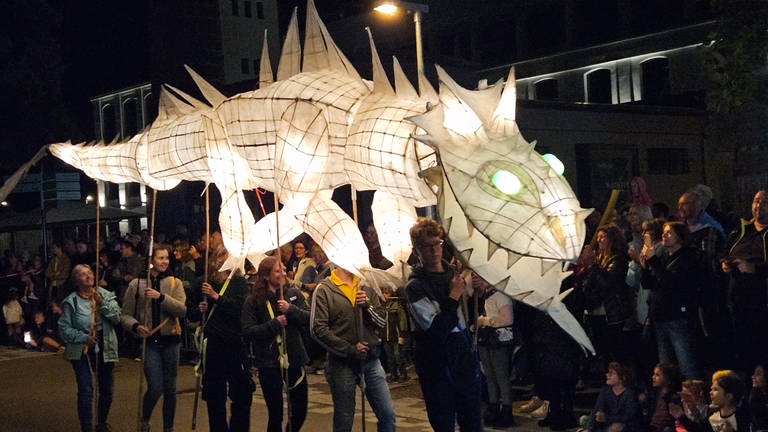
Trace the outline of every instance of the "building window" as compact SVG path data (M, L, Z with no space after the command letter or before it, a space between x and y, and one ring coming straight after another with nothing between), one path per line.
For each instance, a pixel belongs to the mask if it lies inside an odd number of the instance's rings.
M247 0L243 2L244 8L244 16L251 19L252 15L251 1Z
M245 58L241 58L241 72L244 74L249 74L250 72L250 64L249 59Z
M668 58L658 57L641 62L641 70L642 76L641 80L642 88L642 100L654 104L663 103L670 95L669 66L669 62Z
M111 104L107 104L101 107L101 135L102 133L101 139L106 142L110 142L114 139L119 137L118 132L115 106Z
M690 173L689 156L688 148L650 148L647 150L648 174L686 174Z
M139 130L139 116L137 100L136 98L130 98L123 101L123 119L122 123L123 131L122 137L130 137L136 134Z
M609 69L597 69L586 74L585 78L586 84L586 102L591 103L598 103L611 104L613 101L612 93L611 72Z
M534 84L534 99L539 100L547 100L554 101L559 99L559 91L558 80L553 78L545 79L539 81Z
M231 0L232 12L233 16L239 16L239 9L238 0Z
M258 19L264 19L264 9L263 2L256 2L256 15Z

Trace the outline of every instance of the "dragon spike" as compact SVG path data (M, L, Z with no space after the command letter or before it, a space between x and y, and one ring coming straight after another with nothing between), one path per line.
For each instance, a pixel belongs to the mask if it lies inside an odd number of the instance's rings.
M439 104L439 97L436 91L426 77L422 71L418 71L418 79L419 93L421 98L426 100L433 105Z
M267 29L265 29L264 33L262 49L260 61L259 78L259 82L258 84L259 88L263 88L267 86L273 82L273 73L269 54Z
M303 59L301 70L303 72L311 72L329 69L345 73L362 82L362 80L356 70L349 61L337 47L319 16L313 0L308 0L305 30L305 37Z
M423 114L409 117L405 119L412 122L428 133L425 135L413 135L414 138L434 148L437 143L447 143L452 141L448 131L443 127L444 117L444 109L442 105L438 105Z
M501 86L494 85L481 90L473 91L464 88L454 81L442 67L436 66L439 79L454 95L469 106L484 124L490 124L493 113L501 97Z
M393 57L393 68L395 80L395 87L398 97L406 99L418 99L418 94L404 73L400 64L396 57Z
M213 106L217 106L227 98L225 96L187 65L183 65L197 85L199 89L207 101Z
M171 94L165 87L161 87L158 108L158 119L166 120L175 118L185 114L182 107L186 104Z
M377 51L375 45L370 28L371 27L366 27L365 29L368 35L372 58L373 80L373 94L393 96L396 95L394 91L384 69Z
M175 93L183 99L183 101L191 105L196 109L206 109L210 107L204 103L179 89L168 84L164 84L165 87L169 89L174 93Z
M466 144L475 145L480 145L476 138L484 133L482 121L477 115L472 108L460 98L447 86L445 82L441 81L439 94L440 100L440 106L444 108L444 121L442 126L447 129L462 137ZM453 139L448 142L453 142Z
M490 128L496 133L503 135L514 135L520 132L515 120L516 118L516 104L517 98L515 76L515 69L511 68L502 94L498 104L493 114Z
M294 8L285 38L282 46L281 55L278 65L277 76L277 80L280 81L287 79L296 74L300 73L301 53L301 49L299 41L299 34L297 14L297 8Z

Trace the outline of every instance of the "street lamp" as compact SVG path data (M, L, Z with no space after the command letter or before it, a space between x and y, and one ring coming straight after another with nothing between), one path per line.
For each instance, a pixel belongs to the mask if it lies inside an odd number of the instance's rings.
M420 74L424 74L423 56L421 22L422 14L429 12L429 7L425 4L415 3L403 1L391 0L393 1L385 1L373 9L378 12L392 16L403 10L407 13L412 13L415 30L417 70Z

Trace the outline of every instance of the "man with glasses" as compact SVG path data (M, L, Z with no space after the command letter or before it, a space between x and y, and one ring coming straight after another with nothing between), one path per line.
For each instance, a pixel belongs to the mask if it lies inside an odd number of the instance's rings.
M410 317L413 322L414 361L431 426L437 432L453 432L457 422L462 432L482 432L480 372L477 356L473 349L466 321L459 306L461 297L465 292L465 283L458 271L442 259L445 231L436 221L426 218L420 218L410 230L413 252L419 263L415 266L406 286L406 295Z

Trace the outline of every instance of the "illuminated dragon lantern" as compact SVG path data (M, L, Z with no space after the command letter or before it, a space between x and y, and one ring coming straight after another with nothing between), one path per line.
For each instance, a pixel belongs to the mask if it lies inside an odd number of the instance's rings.
M243 266L245 258L256 265L265 253L305 232L324 249L330 260L374 284L403 283L411 247L408 232L416 218L415 208L435 205L449 240L462 262L502 292L546 312L584 347L593 350L581 327L561 303L560 282L569 274L563 270L564 263L577 257L585 237L584 219L590 211L582 209L566 180L522 137L515 122L516 92L513 71L505 82L472 92L459 86L438 66L439 95L421 75L418 94L394 59L395 90L388 81L369 33L373 62L373 82L363 80L333 42L310 0L308 6L305 42L302 57L295 10L291 21L274 81L264 38L259 89L227 98L189 69L208 104L171 87L161 90L158 119L146 129L126 142L111 144L51 144L50 152L94 178L111 182L139 182L159 190L168 190L184 180L214 183L222 195L219 223L230 258L223 269ZM373 215L383 254L396 265L386 272L371 269L364 240L355 222L330 198L335 187L349 183L357 190L374 190ZM277 215L272 213L256 221L241 191L258 187L275 192L283 205Z

